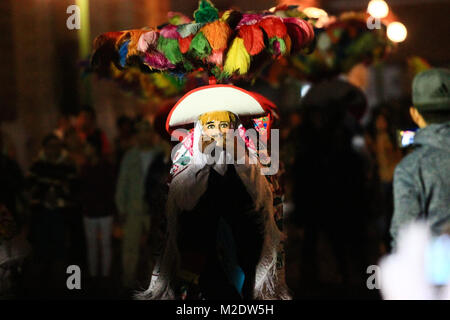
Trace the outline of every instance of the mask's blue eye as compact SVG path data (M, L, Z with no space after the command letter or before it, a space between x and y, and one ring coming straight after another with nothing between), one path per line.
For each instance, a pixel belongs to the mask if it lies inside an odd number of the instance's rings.
M220 126L222 128L228 128L228 123L221 123Z
M215 125L213 124L209 124L207 127L207 129L214 129L215 127Z

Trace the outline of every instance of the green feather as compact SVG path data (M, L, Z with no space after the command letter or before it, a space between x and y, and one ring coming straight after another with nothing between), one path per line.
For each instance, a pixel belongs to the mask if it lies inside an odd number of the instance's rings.
M279 38L278 37L278 41L280 45L280 50L282 55L283 55L286 53L287 47L286 49L286 44L284 40L285 39Z
M171 39L160 36L158 40L158 44L157 47L158 51L162 52L171 63L176 64L182 61L183 60L183 56L180 50L178 40L176 39Z
M210 45L208 41L202 32L200 32L192 39L189 50L193 55L203 59L210 55L212 50Z
M208 0L200 0L199 3L199 7L194 13L194 18L197 23L203 23L212 22L219 19L218 9L216 9L212 3Z
M194 67L188 60L185 60L183 64L184 68L187 72L189 72L193 71Z
M279 42L280 47L280 51L282 55L284 55L286 51L286 46L285 42L282 38L274 37L270 39L269 40L270 45L269 47L269 51L273 54L275 54L274 46L274 42L277 41Z
M211 74L215 77L218 83L222 83L225 80L231 76L225 72L221 70L218 66L214 66L211 70Z

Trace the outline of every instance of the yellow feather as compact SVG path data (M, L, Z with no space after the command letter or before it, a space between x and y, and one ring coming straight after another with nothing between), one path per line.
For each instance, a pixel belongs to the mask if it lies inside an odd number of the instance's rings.
M224 67L224 71L230 75L236 72L241 75L245 74L248 72L250 65L250 56L245 47L243 39L239 37L236 37L233 42L228 52Z
M229 17L232 11L233 10L228 10L224 12L221 18L222 21L226 21Z

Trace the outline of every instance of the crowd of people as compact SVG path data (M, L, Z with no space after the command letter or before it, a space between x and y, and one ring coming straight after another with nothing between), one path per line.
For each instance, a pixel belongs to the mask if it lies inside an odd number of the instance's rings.
M46 296L57 296L66 289L67 267L71 265L80 266L87 294L100 297L110 295L113 287L116 296L131 297L131 291L136 289L149 273L151 262L143 244L151 243L150 228L152 218L163 212L158 197L164 189L166 176L160 174L168 171L167 163L168 157L160 146L159 138L148 120L142 117L132 118L122 115L117 121L118 134L112 145L97 123L95 109L86 106L76 117L61 116L56 129L43 138L40 152L27 170L22 170L14 159L5 153L1 153L1 202L18 226L16 231L25 233L31 248L31 253L23 266L22 274L17 283L17 294L27 297ZM146 268L143 277L138 274L142 268Z

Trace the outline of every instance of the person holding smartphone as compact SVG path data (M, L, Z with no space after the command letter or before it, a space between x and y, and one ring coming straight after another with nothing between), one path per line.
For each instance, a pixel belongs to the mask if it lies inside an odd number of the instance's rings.
M417 219L423 219L429 223L433 235L436 236L442 233L445 225L450 221L450 69L430 69L420 73L414 78L412 86L412 95L413 105L410 109L410 116L419 128L415 136L413 145L414 151L404 158L395 169L394 178L394 212L390 229L392 237L392 248L396 247L399 229Z

